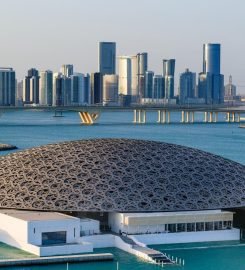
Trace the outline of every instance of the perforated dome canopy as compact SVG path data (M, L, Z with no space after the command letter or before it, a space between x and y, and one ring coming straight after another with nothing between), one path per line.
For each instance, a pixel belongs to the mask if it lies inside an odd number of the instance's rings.
M172 144L150 141L123 139L93 139L52 144L14 153L0 158L0 208L8 208L38 210L67 211L114 212L118 211L129 212L168 211L218 209L232 208L245 206L245 166L218 156L195 149Z

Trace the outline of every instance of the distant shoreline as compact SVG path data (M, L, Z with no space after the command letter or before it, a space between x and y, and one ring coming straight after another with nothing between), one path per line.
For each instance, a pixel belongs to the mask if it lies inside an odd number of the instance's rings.
M17 147L13 145L5 144L1 144L0 142L0 151L4 151L13 150L17 149Z

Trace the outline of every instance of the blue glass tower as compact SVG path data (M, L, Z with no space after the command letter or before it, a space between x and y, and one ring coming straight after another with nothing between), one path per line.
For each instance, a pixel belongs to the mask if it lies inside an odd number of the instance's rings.
M224 102L224 76L220 72L220 60L221 44L203 44L203 72L199 74L198 94L199 98L204 98L207 104L219 104Z

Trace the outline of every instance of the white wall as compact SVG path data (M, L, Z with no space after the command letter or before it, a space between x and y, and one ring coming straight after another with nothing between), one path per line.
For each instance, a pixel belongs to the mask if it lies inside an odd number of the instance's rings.
M93 245L90 243L81 243L79 244L60 245L57 246L56 244L55 248L51 246L40 247L39 256L48 256L63 255L67 255L84 253L93 252Z
M80 219L80 230L83 236L84 235L89 235L96 234L100 233L100 222L96 220L90 219Z
M131 235L127 236L132 239L137 243L140 242L146 244L146 245L165 244L183 243L200 242L217 241L221 241L240 240L240 230L238 229L233 229L229 230L210 231L200 232L185 232L173 233L153 234Z
M14 246L20 248L25 244L27 244L27 222L7 215L0 213L0 241L12 246Z
M80 238L82 242L87 242L92 244L94 248L99 248L114 247L115 245L115 236L110 234L105 234L103 235L98 235L84 236Z
M40 221L32 221L28 222L28 240L27 238L28 243L36 245L42 245L42 233L45 232L51 232L66 231L66 242L69 243L76 243L80 236L80 219L76 218L71 218L67 219ZM74 233L74 228L75 230L75 236ZM34 230L35 228L35 232L34 234Z
M119 213L109 213L108 216L108 220L109 226L110 226L112 231L118 233L119 233L120 230L123 231L123 214Z

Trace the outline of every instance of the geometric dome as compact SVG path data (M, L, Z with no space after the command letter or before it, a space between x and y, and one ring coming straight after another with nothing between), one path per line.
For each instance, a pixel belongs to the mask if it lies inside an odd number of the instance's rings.
M206 152L182 146L160 142L126 139L92 139L52 144L14 153L0 158L0 208L10 208L32 210L72 211L109 212L120 212L174 211L191 210L222 209L240 207L245 207L245 166L240 164Z

